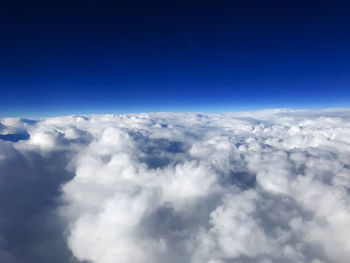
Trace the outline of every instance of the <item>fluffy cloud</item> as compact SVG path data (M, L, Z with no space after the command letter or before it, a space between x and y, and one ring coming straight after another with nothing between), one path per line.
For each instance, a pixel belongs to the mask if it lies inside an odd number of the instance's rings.
M0 260L7 262L82 262L105 263L186 262L190 263L307 262L347 262L350 255L350 139L350 110L310 110L309 111L275 110L231 114L157 113L149 114L69 116L34 120L2 119L0 126L0 200L1 205L0 238Z

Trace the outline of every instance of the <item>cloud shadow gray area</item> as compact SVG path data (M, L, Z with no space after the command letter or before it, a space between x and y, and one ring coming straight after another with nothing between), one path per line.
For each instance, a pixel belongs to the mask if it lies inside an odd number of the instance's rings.
M65 229L64 223L59 218L56 214L56 209L59 204L58 199L60 193L59 189L61 184L73 178L74 174L66 170L65 168L69 160L69 152L65 151L56 151L43 156L36 152L32 151L21 153L12 147L11 143L4 142L0 144L1 148L6 154L5 159L0 160L0 252L0 262L17 263L49 263L76 262L67 247L65 238L63 234Z
M256 175L253 174L246 171L231 171L230 174L231 183L238 186L240 188L245 190L247 189L256 187Z
M146 164L149 169L163 168L171 164L180 162L184 159L184 155L188 152L189 148L184 142L175 140L166 139L162 138L152 139L139 133L129 132L137 144L139 151L140 149L139 157L140 161Z
M177 211L171 204L167 203L159 207L158 209L142 218L142 236L150 237L157 240L158 239L166 240L169 248L166 254L160 256L160 262L167 262L171 263L184 262L191 262L192 252L185 246L189 244L183 241L186 240L190 240L193 236L196 233L202 229L208 229L210 225L210 214L220 203L220 196L216 195L209 195L198 202L187 211Z

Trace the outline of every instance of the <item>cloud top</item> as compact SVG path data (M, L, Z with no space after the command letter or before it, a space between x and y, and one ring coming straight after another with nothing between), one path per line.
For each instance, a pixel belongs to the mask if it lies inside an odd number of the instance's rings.
M10 197L10 204L3 209L8 220L0 230L0 257L9 262L45 262L51 255L36 251L29 243L18 244L13 232L3 231L10 228L26 229L9 213L14 206L22 216L29 216L34 220L32 231L38 233L37 223L43 224L42 236L29 236L39 244L44 244L49 232L49 222L54 222L57 231L50 236L53 245L47 245L47 250L60 248L62 258L68 262L85 261L96 263L129 263L186 262L191 263L266 262L341 262L346 262L350 256L350 194L350 110L345 109L312 111L277 110L232 114L159 113L147 114L70 116L43 119L32 122L20 120L3 120L1 125L2 135L7 130L15 134L16 129L29 133L28 139L16 142L0 141L0 159L3 200ZM23 203L8 187L14 187L27 196L28 203ZM34 205L40 213L30 212L26 208ZM14 172L13 168L20 164L21 168ZM47 203L40 202L42 196Z

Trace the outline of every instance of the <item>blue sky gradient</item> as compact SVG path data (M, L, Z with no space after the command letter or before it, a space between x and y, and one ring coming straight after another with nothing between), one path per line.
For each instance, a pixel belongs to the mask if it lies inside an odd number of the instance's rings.
M65 114L158 111L234 111L268 108L286 108L350 107L350 2L346 1L285 1L72 1L12 1L0 5L0 57L0 116L44 116Z

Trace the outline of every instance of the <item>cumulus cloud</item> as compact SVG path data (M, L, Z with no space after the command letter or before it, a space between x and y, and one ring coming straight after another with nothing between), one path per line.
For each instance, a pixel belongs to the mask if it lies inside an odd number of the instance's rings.
M350 111L346 109L309 111L279 110L223 114L165 113L114 115L69 116L34 120L2 119L0 127L0 196L1 209L0 234L0 260L11 263L24 262L59 262L128 263L186 262L190 263L307 262L347 262L350 255L350 138ZM13 140L8 134L29 134Z

